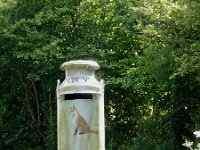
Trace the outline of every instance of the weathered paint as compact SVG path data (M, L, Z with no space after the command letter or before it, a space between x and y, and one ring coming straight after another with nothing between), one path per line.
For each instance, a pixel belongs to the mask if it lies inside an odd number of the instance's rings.
M58 80L57 91L57 116L58 138L58 150L105 150L105 141L104 118L104 86L103 81L97 81L94 75L94 71L98 69L99 67L97 63L93 61L87 61L80 60L76 61L72 61L64 63L60 68L65 71L66 75L65 80L61 84ZM92 99L81 99L81 98L70 100L65 100L65 94L74 94L76 93L87 93L92 95Z

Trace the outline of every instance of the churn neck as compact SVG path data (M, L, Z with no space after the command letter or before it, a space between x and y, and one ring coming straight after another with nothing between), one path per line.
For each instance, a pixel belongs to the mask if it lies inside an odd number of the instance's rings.
M99 65L94 61L84 60L78 60L74 61L70 61L66 62L61 65L61 70L65 71L66 78L68 76L72 76L77 75L77 73L81 75L87 75L91 76L94 75L95 70L98 70L99 69Z

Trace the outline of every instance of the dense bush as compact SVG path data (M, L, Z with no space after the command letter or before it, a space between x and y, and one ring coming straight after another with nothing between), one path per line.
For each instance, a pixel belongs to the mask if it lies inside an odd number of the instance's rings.
M193 149L197 142L192 131L199 130L200 94L200 35L199 30L200 20L199 15L200 5L198 0L172 0L126 1L116 0L69 0L65 1L57 0L32 0L28 1L20 0L1 0L0 5L0 82L1 86L0 93L0 149L56 149L57 145L56 132L56 98L55 94L56 80L64 78L64 74L59 68L64 61L83 59L96 60L102 68L97 72L97 77L105 79L106 149L111 150L123 149L154 150L181 150L188 149L182 144L186 141L194 142Z

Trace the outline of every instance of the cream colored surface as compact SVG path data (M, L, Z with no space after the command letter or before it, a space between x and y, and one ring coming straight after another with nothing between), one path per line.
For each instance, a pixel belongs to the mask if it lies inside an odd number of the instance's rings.
M92 61L84 61L81 60L77 61L73 61L64 63L61 67L64 71L65 69L66 76L65 80L61 83L58 80L57 89L57 111L58 145L58 150L104 150L105 146L104 111L104 86L103 81L100 82L96 80L94 73L99 67L97 63ZM86 132L88 133L79 134L81 128L80 125L77 132L75 136L74 134L76 129L76 119L75 114L70 112L70 108L74 108L73 107L77 109L77 111L85 121L90 127L91 131ZM93 99L84 99L68 100L64 100L64 94L72 94L74 93L87 93L92 94ZM97 132L93 131L99 131Z

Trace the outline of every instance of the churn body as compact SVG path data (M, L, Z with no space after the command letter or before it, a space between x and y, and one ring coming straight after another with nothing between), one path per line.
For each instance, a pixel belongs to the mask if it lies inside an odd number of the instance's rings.
M58 139L58 150L105 150L105 142L104 119L104 86L103 81L98 81L95 77L95 72L99 67L97 63L93 61L76 60L78 61L72 61L66 62L62 64L61 68L65 73L66 76L64 81L60 85L60 81L58 79L57 88L57 117Z

